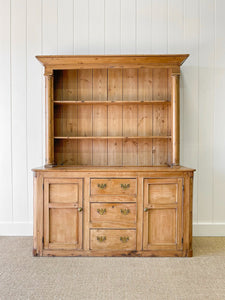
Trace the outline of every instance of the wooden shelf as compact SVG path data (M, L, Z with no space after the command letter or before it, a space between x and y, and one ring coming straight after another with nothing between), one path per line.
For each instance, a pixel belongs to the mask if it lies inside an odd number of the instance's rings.
M171 136L131 136L127 137L123 136L83 136L69 137L55 136L54 139L87 139L171 139Z
M149 105L156 104L162 104L169 105L170 103L170 101L165 100L161 100L143 101L68 101L64 100L66 101L54 101L55 104L83 104L81 105L88 104L100 104L104 105L113 104L151 104Z

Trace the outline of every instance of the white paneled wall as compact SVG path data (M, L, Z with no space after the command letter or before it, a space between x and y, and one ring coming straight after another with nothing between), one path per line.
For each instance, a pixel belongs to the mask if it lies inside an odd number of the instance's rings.
M61 54L144 54L189 53L190 56L182 68L181 87L181 161L183 165L197 169L194 184L194 235L225 235L225 198L224 194L225 178L225 19L225 0L219 0L22 0L0 0L0 83L1 101L0 136L1 140L0 155L0 235L32 235L32 167L41 166L44 161L44 104L44 93L43 70L34 55Z

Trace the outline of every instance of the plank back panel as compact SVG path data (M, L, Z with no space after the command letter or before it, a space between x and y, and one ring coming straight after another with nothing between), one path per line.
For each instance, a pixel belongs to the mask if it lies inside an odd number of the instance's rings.
M74 140L55 140L55 160L57 164L67 164L113 166L158 166L171 164L171 139L150 138L156 136L171 136L171 106L157 101L171 101L171 69L163 68L146 68L137 69L126 68L122 69L87 69L55 71L54 88L54 101L79 101L76 103L55 104L54 115L54 137L74 137ZM153 101L153 105L140 102L140 105L131 101ZM130 101L130 103L111 103L111 101ZM93 104L79 103L94 100ZM77 141L76 137L83 137ZM107 136L116 138L107 139Z

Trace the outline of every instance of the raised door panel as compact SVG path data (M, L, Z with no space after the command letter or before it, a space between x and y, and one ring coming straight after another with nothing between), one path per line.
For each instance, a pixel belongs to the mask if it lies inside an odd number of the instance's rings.
M144 179L144 220L143 243L143 250L182 250L182 234L183 230L182 225L182 198L183 200L182 189L183 182L182 178L172 179Z
M82 179L60 179L48 178L44 180L44 249L82 249L82 188Z

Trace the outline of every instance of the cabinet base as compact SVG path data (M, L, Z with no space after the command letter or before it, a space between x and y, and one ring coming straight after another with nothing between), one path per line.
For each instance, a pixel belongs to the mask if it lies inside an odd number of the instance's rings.
M36 249L33 249L33 255L35 256L62 257L192 257L193 255L193 250L179 251L164 250L150 251L97 251L71 250L43 250L43 254L41 255L37 253Z

